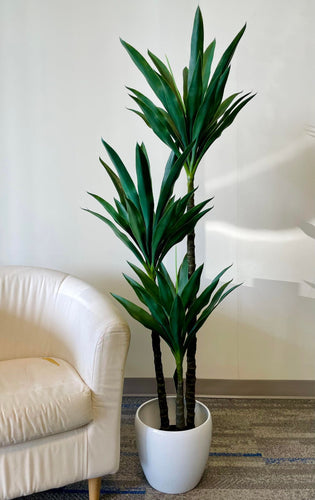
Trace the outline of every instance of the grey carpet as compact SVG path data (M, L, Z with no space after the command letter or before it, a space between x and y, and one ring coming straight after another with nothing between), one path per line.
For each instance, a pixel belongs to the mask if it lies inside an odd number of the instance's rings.
M116 475L104 477L102 481L101 496L104 500L171 499L188 498L194 500L200 499L223 500L272 500L276 499L291 500L315 500L315 400L257 399L222 399L200 398L210 409L213 421L213 437L207 466L202 480L194 490L182 495L166 495L153 490L145 480L137 457L133 422L137 407L148 398L132 397L124 397L122 407L121 458L120 470ZM87 480L66 487L24 497L29 500L81 500L88 499Z

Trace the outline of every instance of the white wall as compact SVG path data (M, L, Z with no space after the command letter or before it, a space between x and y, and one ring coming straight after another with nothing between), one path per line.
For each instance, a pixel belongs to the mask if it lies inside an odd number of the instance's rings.
M148 48L162 57L167 53L178 79L189 58L189 42L196 0L0 0L0 158L1 180L0 216L0 264L18 264L51 267L74 274L105 290L133 297L120 273L129 271L126 260L133 258L106 226L79 208L97 208L85 191L93 191L111 201L114 192L98 161L99 154L106 158L100 141L101 135L117 150L129 166L133 169L135 142L144 140L151 158L155 182L160 182L167 150L126 107L132 105L124 85L146 90L147 86L119 43L120 36L143 52ZM217 37L217 58L247 20L247 29L234 58L229 83L229 91L252 90L258 94L208 153L198 173L199 198L215 194L215 208L199 227L197 236L198 260L206 263L205 284L223 267L234 261L229 276L245 283L208 321L199 336L198 375L203 378L315 379L315 290L307 282L314 283L315 242L300 229L315 220L315 123L314 77L315 70L313 25L315 3L310 0L296 2L263 0L205 0L200 2L204 18L206 42ZM131 319L132 341L127 366L127 376L153 376L149 335ZM174 366L166 355L166 374L171 376Z

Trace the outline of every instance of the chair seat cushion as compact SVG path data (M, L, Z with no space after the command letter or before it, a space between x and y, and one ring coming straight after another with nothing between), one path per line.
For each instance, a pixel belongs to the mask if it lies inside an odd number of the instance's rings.
M66 361L56 358L27 358L19 359L0 361L0 446L7 446L75 429L89 423L92 419L92 411L91 392L89 388L82 380L74 368Z

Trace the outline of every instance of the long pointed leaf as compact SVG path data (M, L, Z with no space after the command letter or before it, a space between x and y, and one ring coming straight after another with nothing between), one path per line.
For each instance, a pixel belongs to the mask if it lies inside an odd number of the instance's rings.
M186 254L180 266L177 277L177 281L178 285L177 288L177 292L180 296L188 280L188 258L187 254Z
M191 305L188 312L187 317L187 322L190 323L200 312L204 307L206 307L209 302L214 291L219 283L220 279L223 275L232 265L230 265L222 270L211 282L195 301Z
M193 29L191 39L191 47L189 67L188 78L188 88L192 81L198 59L201 57L201 61L202 63L203 48L204 40L204 36L203 21L201 11L198 6L197 8L194 19Z
M141 254L134 245L125 234L120 231L110 220L100 214L97 213L88 209L82 209L84 210L89 213L90 213L98 218L107 224L113 231L116 235L133 253L141 263L143 265L145 265L145 262Z
M125 207L125 198L126 198L124 190L122 186L119 178L107 164L100 158L99 159L100 163L102 164L108 174L114 185L119 196L121 202Z
M216 44L216 40L214 39L208 47L204 53L203 58L202 79L203 83L203 93L205 93L206 89L207 89L209 80L214 53Z
M230 44L223 54L221 58L211 79L210 84L213 82L223 74L226 69L229 65L235 52L237 46L244 33L246 28L246 23L243 27L235 37Z
M170 287L168 279L163 275L163 272L159 271L161 272L157 272L157 276L159 291L159 299L164 308L168 314L170 314L171 306L176 295L173 284Z
M174 124L169 121L167 113L165 114L162 109L154 105L155 104L139 92L132 89L136 96L130 95L132 99L136 102L143 112L145 119L156 135L166 144L179 155L179 151L177 143L180 136Z
M199 162L206 152L213 143L222 133L227 127L231 125L239 112L255 95L255 94L244 100L238 107L236 107L232 113L226 115L226 117L223 115L222 119L217 127L214 132L209 135L207 139L202 146L199 153ZM226 113L228 113L228 109Z
M88 192L88 194L101 204L104 209L108 212L116 223L123 228L126 232L130 233L130 228L128 223L128 219L125 219L122 215L117 212L116 211L112 205L98 195Z
M143 112L142 114L139 110L131 109L133 108L128 108L126 109L136 114L141 118L142 118L142 119L149 128L152 128L151 125L145 116Z
M176 295L171 308L170 315L170 329L172 333L172 337L175 345L178 351L183 355L183 332L185 335L185 313L183 304L181 299L179 295Z
M183 153L176 159L175 155L170 155L165 169L165 173L162 182L160 190L160 194L157 206L156 213L156 221L158 222L169 199L172 195L175 183L179 176L182 168L188 156L192 149L193 145L192 143L191 145L187 147Z
M140 208L139 197L132 179L127 170L121 159L114 149L107 143L102 139L102 142L116 169L120 179L121 184L125 192L127 197L130 198L137 208Z
M176 291L175 288L174 284L166 268L162 262L161 262L159 267L159 271L163 274L164 279L167 281L168 285L172 290L173 288L173 295L175 296Z
M200 287L200 282L201 276L203 269L203 265L202 265L196 269L191 276L188 281L181 294L182 301L185 308L191 303L195 300Z
M131 286L142 303L146 305L150 311L151 314L157 323L159 323L168 337L171 338L168 329L168 318L163 308L159 302L155 301L148 291L134 280L126 275L124 273L124 277Z
M148 51L148 54L158 70L160 74L168 84L173 91L177 98L178 102L184 111L184 107L182 99L180 93L178 89L172 73L168 70L167 66L155 55L150 51Z
M184 112L182 107L178 102L176 94L169 85L167 81L162 78L157 72L153 70L146 60L134 47L122 40L121 42L138 68L142 73L146 79L153 91L162 103L167 111L168 111L178 130L182 138L183 143L187 145L187 140L185 120Z
M146 228L146 232L147 236L146 240L147 248L151 244L152 230L153 219L154 213L154 203L151 178L150 167L147 155L145 149L144 145L141 146L137 145L136 150L136 168L138 184L138 189L140 204Z
M130 199L126 199L127 208L129 219L130 228L139 248L140 248L147 262L151 261L150 256L150 248L147 247L146 233L145 229L145 225L141 210L136 207Z
M139 322L148 329L156 331L165 339L164 331L161 326L150 314L140 307L128 300L116 294L112 293L111 294L126 310L133 318Z
M195 69L190 82L188 91L187 102L187 115L188 123L190 123L190 135L191 133L194 119L199 108L201 103L202 95L202 57L200 54L195 65Z
M141 281L143 285L148 291L155 300L158 301L159 299L159 291L158 287L153 279L148 276L148 274L147 274L131 262L127 262L132 269L137 275Z
M229 73L229 69L228 67L221 77L215 81L213 85L210 85L206 93L205 98L203 102L198 111L193 127L192 135L193 139L198 139L200 135L202 136L207 126L213 119L221 103L225 86Z

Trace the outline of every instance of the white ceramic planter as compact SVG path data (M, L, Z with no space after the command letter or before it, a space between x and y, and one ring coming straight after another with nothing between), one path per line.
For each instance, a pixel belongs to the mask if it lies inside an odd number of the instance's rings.
M202 476L208 459L212 433L212 423L210 411L203 403L196 401L196 408L195 429L180 431L163 431L159 429L160 423L158 400L154 399L145 403L138 408L135 419L136 437L139 456L144 473L150 485L157 490L166 493L183 493L192 489L198 484ZM176 409L175 405L176 397L167 397L168 401L170 424L175 424Z

